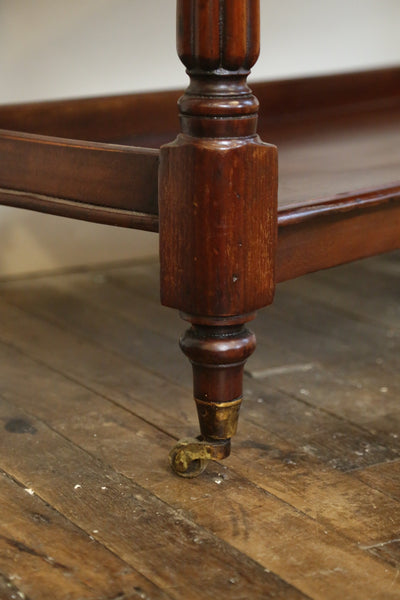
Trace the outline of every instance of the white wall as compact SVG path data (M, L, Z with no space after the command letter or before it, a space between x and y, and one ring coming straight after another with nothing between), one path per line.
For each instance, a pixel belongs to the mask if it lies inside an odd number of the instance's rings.
M175 0L26 0L0 0L0 103L178 87L185 87L186 77L175 55ZM337 71L400 63L400 0L282 0L278 3L271 0L262 0L262 54L253 72L256 79L285 77L291 75ZM157 250L157 235L113 228L0 207L0 276L156 254Z

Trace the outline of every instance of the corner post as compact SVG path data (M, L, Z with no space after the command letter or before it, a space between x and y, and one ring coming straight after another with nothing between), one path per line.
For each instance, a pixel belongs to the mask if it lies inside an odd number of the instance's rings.
M210 458L219 459L229 455L231 437L235 434L242 395L243 366L255 347L255 336L244 325L253 318L256 310L272 303L275 286L275 258L277 231L277 151L274 146L262 143L257 134L258 102L247 85L247 77L259 54L259 0L177 0L177 51L190 76L190 85L179 101L181 133L173 143L161 147L159 179L160 254L161 268L161 301L165 305L179 310L183 318L192 324L179 343L193 365L195 399L200 423L201 437L197 440L182 440L171 452L170 459L173 470L183 476L196 476Z

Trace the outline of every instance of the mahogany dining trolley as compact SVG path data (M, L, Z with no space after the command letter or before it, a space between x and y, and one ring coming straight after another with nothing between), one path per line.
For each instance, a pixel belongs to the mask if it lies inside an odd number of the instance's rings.
M180 440L170 453L170 464L177 474L191 478L202 472L208 460L228 457L242 402L243 365L255 348L255 336L245 325L254 318L257 310L272 303L276 283L311 272L400 247L400 68L254 84L250 90L246 79L259 54L259 0L177 0L177 51L191 80L186 93L166 92L0 106L0 203L100 223L159 232L161 302L177 310L190 325L179 344L193 365L194 391L201 431L199 438Z

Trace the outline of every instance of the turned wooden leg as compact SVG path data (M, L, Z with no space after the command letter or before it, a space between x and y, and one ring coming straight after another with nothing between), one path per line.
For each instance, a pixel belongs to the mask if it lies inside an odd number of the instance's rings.
M245 362L255 349L255 335L242 324L226 326L207 326L194 324L184 335L180 341L181 348L192 364L193 370L194 394L200 426L201 435L198 440L181 440L170 453L170 460L173 470L181 476L190 477L196 476L203 470L210 459L218 460L229 456L231 439L236 432L243 391L243 374Z
M229 455L231 438L236 430L241 400L244 363L255 347L255 337L243 325L253 318L255 311L272 303L275 286L275 258L277 234L277 148L262 142L257 135L258 102L247 85L247 74L259 55L259 0L178 0L178 52L190 78L189 88L179 101L181 133L174 142L161 147L159 175L159 216L161 283L161 301L165 305L179 310L192 325L181 340L181 347L193 365L194 391L201 431L200 439L183 440L171 451L170 460L175 473L185 476L194 476L201 472L208 460L224 458Z
M242 325L222 327L210 327L194 325L185 333L180 342L181 348L192 364L193 372L194 398L197 406L201 435L205 440L216 441L224 441L229 439L236 433L239 412L242 399L242 385L244 365L247 358L251 355L255 348L255 335Z

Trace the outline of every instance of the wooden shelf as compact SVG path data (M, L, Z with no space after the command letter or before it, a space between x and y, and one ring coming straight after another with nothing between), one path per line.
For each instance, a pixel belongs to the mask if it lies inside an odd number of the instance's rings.
M279 153L279 215L278 280L285 280L304 273L399 247L400 236L400 67L362 73L253 84L252 88L260 101L259 133L263 140L277 145ZM169 92L37 103L0 107L0 203L118 225L156 231L158 226L157 209L158 147L175 138L178 131L176 102L181 92ZM372 231L371 244L365 244L365 240ZM292 253L300 245L303 252ZM324 251L315 252L316 245Z

